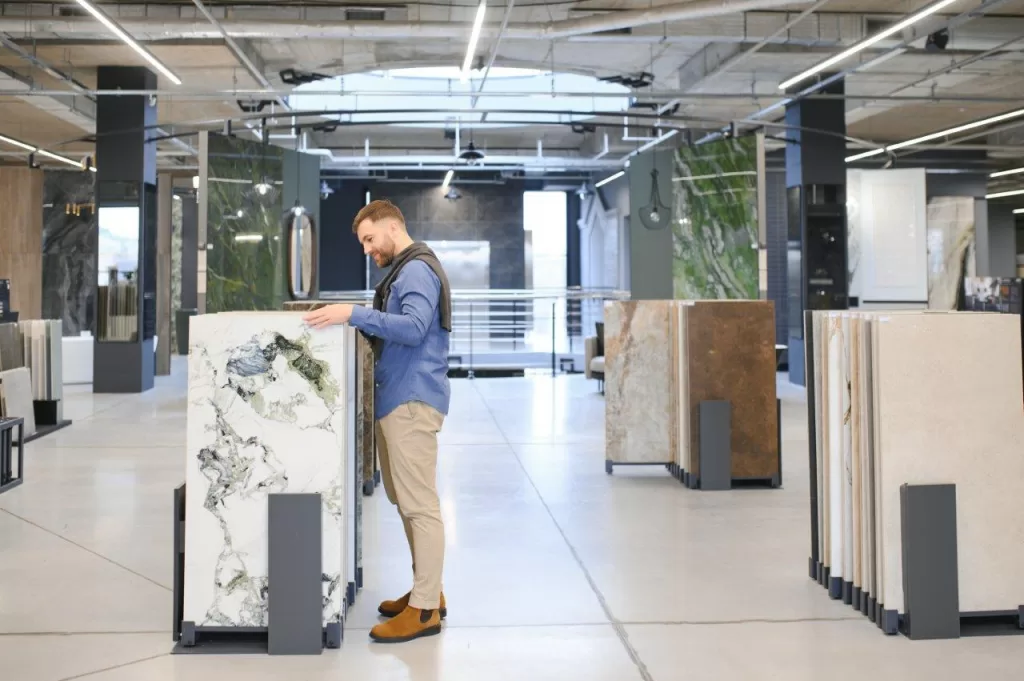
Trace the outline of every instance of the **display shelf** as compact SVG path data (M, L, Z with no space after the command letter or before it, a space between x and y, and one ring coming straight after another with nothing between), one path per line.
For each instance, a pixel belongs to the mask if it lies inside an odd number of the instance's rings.
M0 419L0 494L24 483L24 451L23 442L24 420L19 417ZM14 463L14 450L16 446L18 450L16 470Z

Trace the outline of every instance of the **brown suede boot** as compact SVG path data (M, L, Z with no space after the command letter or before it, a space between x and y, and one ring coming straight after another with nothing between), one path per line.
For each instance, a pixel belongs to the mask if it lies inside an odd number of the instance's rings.
M410 641L422 637L439 634L442 630L441 619L438 610L421 610L410 606L405 608L401 613L385 622L372 627L370 634L371 639L384 643L394 643Z
M400 614L408 607L411 591L397 600L387 600L382 602L379 606L378 610L380 614L386 617L394 617ZM446 602L443 591L440 596L440 601L439 614L442 619L446 618L447 614Z

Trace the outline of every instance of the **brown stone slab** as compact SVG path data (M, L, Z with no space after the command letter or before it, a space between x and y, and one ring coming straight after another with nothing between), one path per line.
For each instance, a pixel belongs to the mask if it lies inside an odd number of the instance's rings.
M690 452L699 451L699 403L704 400L728 400L732 405L732 479L770 479L780 474L777 430L774 306L771 301L696 301L686 312L689 395ZM699 475L699 457L690 456L692 473Z

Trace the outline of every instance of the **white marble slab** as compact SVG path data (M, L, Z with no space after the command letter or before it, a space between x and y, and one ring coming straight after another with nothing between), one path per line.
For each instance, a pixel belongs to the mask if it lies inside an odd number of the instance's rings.
M965 277L974 277L976 272L975 197L944 196L931 198L927 204L928 308L939 310L956 310L957 298Z
M200 626L267 627L267 519L269 493L320 493L323 501L323 622L341 621L346 587L349 580L346 562L347 512L351 490L346 483L350 429L347 364L354 338L351 328L337 327L316 331L305 328L300 311L201 315L191 319L190 336L186 478L186 552L184 619Z

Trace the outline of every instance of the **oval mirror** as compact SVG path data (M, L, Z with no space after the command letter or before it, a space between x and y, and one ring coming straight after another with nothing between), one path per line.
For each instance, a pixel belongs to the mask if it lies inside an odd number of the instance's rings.
M315 222L313 217L303 212L299 214L293 214L288 222L288 240L289 286L292 299L305 299L310 297L314 280L316 259L315 244Z

